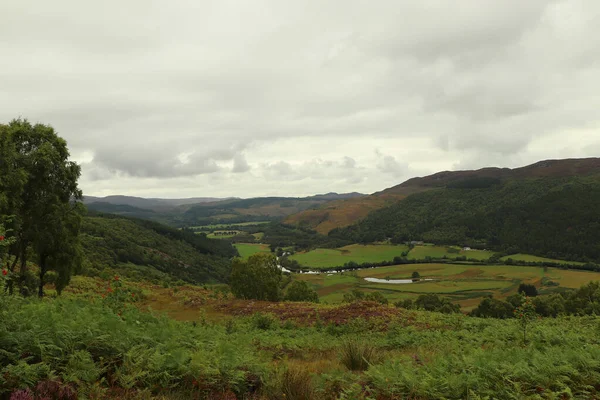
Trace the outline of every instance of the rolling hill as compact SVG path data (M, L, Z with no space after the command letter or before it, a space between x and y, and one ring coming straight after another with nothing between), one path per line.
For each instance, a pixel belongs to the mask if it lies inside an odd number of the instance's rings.
M209 239L202 235L196 235L190 232L175 229L155 222L90 211L83 221L81 238L86 258L84 273L92 276L102 274L107 267L121 275L134 277L138 279L148 279L158 281L170 281L181 280L192 283L225 282L230 272L230 258L238 254L229 242Z
M373 212L357 224L332 230L329 236L359 242L371 242L390 238L394 242L417 240L436 243L463 245L479 248L487 248L508 253L525 253L554 258L574 260L583 262L600 260L600 160L596 159L545 161L527 167L515 169L489 169L436 174L431 176L408 181L404 184L418 184L428 189L408 196L402 200Z
M285 223L313 229L322 234L326 234L336 228L342 228L359 222L372 212L392 205L408 196L438 188L469 185L474 186L510 180L541 178L563 178L588 175L600 172L600 158L587 158L583 159L548 160L538 162L528 166L513 169L505 168L485 168L477 170L457 171L444 171L429 176L412 178L403 183L365 197L326 203L314 210L307 210L290 216L285 219Z

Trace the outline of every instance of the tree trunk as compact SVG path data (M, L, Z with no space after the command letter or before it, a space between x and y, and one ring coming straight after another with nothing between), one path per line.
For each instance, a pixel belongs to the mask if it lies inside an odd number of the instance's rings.
M20 252L20 262L19 283L19 289L21 289L25 281L25 277L27 270L27 258L26 254L27 248L27 243L24 239L21 243Z
M44 289L43 291L44 285L44 279L46 271L46 261L47 257L45 255L41 255L43 256L40 256L40 262L39 266L40 270L39 277L40 282L39 283L38 295L41 299L44 295Z
M20 256L20 252L15 253L15 258L12 264L9 268L9 270L12 274L14 271L15 267L19 260ZM7 289L8 290L8 294L11 295L14 293L14 282L12 278L8 283L6 290Z

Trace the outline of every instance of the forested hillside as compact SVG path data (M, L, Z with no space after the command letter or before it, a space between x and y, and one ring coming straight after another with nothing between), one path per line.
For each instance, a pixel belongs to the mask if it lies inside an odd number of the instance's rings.
M428 176L412 178L398 185L364 197L326 203L317 208L304 211L287 217L284 222L290 224L312 229L322 234L326 234L336 228L341 228L357 223L365 218L373 211L390 206L408 196L430 190L449 187L486 185L491 182L501 182L512 179L555 178L581 177L600 173L600 158L583 158L581 159L547 160L538 162L524 167L511 169L490 167L477 170L451 171L443 171Z
M178 230L155 222L112 215L91 212L83 219L81 240L87 258L85 273L98 276L107 267L119 270L121 274L139 278L164 279L169 277L194 283L213 282L225 282L230 272L230 258L238 254L229 242L208 239L203 235L196 235L190 232Z
M391 238L395 243L410 240L422 240L427 242L464 245L481 248L488 248L509 253L523 252L556 258L584 261L600 260L600 174L581 177L549 177L526 179L467 178L450 182L447 186L412 195L392 206L373 212L364 221L352 226L332 231L329 236L360 242L369 242Z

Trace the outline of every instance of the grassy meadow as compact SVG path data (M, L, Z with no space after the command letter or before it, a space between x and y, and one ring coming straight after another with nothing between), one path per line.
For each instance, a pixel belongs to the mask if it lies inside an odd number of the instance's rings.
M391 261L396 257L400 257L402 253L408 251L408 259L424 260L429 257L434 259L463 257L483 261L488 259L495 253L491 251L477 250L463 250L455 247L427 245L417 246L409 250L408 246L404 245L376 244L363 245L357 244L347 246L336 249L317 249L306 252L296 253L290 258L299 262L301 265L316 269L321 268L327 268L341 266L348 262L355 262L359 264L367 262L374 262Z
M264 244L241 243L237 243L233 245L238 251L242 258L246 259L252 255L258 253L270 253L270 249L268 245Z
M560 260L548 258L525 254L514 254L502 257L501 260L504 261L511 259L516 262L549 262L561 264L583 265L585 263L570 261Z
M379 291L391 302L414 297L426 293L436 293L447 297L460 305L465 312L475 307L484 296L492 295L496 298L505 298L517 292L518 286L522 283L534 284L541 293L549 293L567 288L573 289L594 280L600 280L600 273L585 271L523 266L448 264L433 264L413 264L375 268L349 272L326 274L296 274L296 279L307 281L317 292L323 302L338 303L342 301L344 294L356 288L367 291ZM368 282L363 278L396 279L410 279L414 271L419 273L422 279L432 280L406 284L378 283ZM549 281L555 282L556 286L544 286Z
M403 245L366 245L355 244L336 249L317 249L307 252L297 253L291 256L290 259L298 261L301 265L313 268L325 268L339 266L343 265L348 262L354 262L359 264L367 262L378 262L391 260L395 257L400 257L403 251L408 251L408 247Z

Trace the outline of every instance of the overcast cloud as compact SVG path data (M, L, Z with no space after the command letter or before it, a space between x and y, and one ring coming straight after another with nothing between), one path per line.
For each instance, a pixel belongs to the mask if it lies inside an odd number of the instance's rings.
M515 167L546 159L600 155L600 3L595 0L484 0L442 1L360 0L242 1L59 0L49 1L4 0L0 1L0 123L20 116L52 125L68 141L73 159L83 164L82 188L87 195L124 194L151 197L306 195L327 192L375 192L409 179L443 170L478 168L488 166Z

